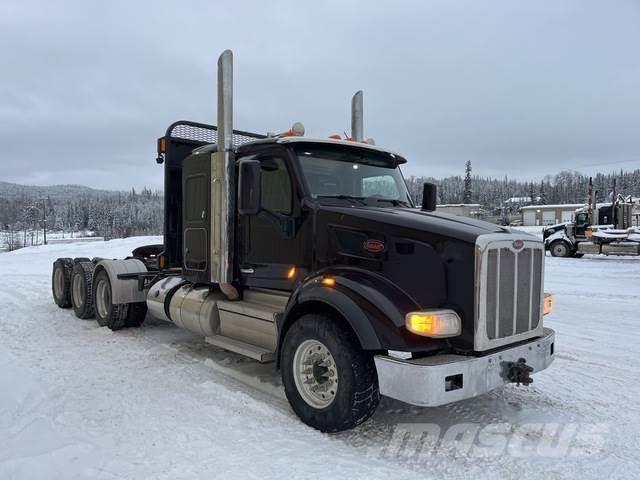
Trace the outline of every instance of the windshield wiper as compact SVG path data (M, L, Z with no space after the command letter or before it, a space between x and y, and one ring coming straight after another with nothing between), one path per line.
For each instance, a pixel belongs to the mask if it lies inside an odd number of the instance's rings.
M335 195L318 195L315 197L319 199L324 198L332 199L349 200L354 200L360 202L360 204L365 205L367 204L365 200L365 197L354 196L350 195L339 194Z
M375 198L376 201L381 202L385 202L390 203L394 206L401 206L409 208L411 206L406 202L401 200L386 198Z

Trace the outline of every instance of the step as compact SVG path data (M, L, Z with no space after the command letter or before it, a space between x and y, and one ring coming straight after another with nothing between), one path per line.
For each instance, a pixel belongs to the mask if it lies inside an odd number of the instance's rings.
M211 336L204 339L208 343L232 352L237 353L256 360L262 363L272 362L275 358L275 352L221 335Z
M252 317L271 322L275 322L276 316L277 314L282 313L283 309L279 306L265 303L258 303L245 300L234 301L220 300L217 304L219 310L227 311L241 315Z

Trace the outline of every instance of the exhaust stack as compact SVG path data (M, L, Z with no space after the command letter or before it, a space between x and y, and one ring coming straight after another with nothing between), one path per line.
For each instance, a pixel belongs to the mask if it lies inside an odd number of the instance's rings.
M218 151L229 151L232 147L233 123L233 55L231 50L225 50L220 56L218 60L218 74L217 78L218 82L217 103L217 137Z
M363 91L359 89L354 95L352 99L352 114L351 137L354 141L361 142L364 140L363 122Z
M218 283L223 293L231 299L237 298L238 293L231 284L233 277L233 212L235 208L234 181L234 170L232 166L233 130L233 55L231 50L225 50L219 57L218 61L217 120L217 151L211 155L211 177L212 181L211 202L211 261L210 278L212 282Z

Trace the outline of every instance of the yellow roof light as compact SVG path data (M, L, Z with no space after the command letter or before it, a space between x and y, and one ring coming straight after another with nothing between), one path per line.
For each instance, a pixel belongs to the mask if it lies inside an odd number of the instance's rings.
M437 310L431 310L411 312L406 315L406 326L408 330L418 335L435 338L450 337L460 335L461 331L461 319L454 310L439 309Z

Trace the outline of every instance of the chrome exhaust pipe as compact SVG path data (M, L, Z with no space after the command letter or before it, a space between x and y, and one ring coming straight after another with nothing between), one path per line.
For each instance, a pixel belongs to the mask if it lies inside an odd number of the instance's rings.
M217 118L217 139L218 151L228 151L232 149L233 123L233 54L231 50L225 50L220 56L218 60L218 67Z
M231 50L225 50L218 59L217 122L217 151L211 158L212 191L211 198L211 261L210 278L213 283L218 283L222 291L231 299L238 298L238 293L231 283L233 279L233 241L234 237L233 220L233 214L235 207L235 186L234 171L231 158L233 146L233 55Z
M359 89L354 95L352 99L351 110L352 110L351 121L351 137L353 141L361 142L364 140L363 121L363 91Z

